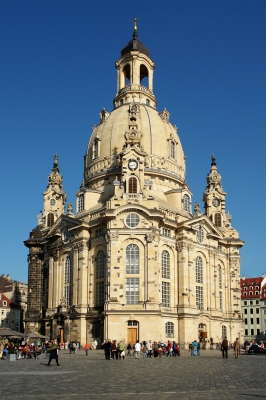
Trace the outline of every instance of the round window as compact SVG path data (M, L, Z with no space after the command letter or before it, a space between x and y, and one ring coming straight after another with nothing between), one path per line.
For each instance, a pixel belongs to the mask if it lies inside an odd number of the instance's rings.
M128 227L133 228L139 225L140 221L140 219L138 215L139 214L134 213L130 213L126 218L126 223Z
M50 205L53 206L57 203L56 202L55 199L51 199L50 201Z
M202 227L203 226L200 226L197 232L197 238L200 243L202 243L204 239L204 231Z

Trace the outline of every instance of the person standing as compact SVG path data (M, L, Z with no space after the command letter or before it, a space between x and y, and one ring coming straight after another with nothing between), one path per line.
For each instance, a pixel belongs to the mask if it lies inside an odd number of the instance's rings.
M111 347L112 353L112 359L116 359L114 358L118 359L118 348L116 340L113 340Z
M238 339L237 337L234 343L235 358L238 358L240 355L240 343Z
M52 340L52 344L50 348L51 350L48 363L47 365L50 366L50 364L53 358L54 360L55 358L57 365L57 366L61 366L60 365L58 361L58 346L57 341L58 340L54 339Z
M127 348L128 352L127 353L128 356L131 356L131 353L132 347L130 343L128 343Z
M103 346L104 348L105 358L106 360L110 360L111 346L112 348L111 340L107 340L107 342L106 340Z
M198 343L195 339L194 342L193 341L192 346L193 356L197 356L198 347Z
M151 358L152 350L152 343L150 339L147 344L148 357Z
M221 344L222 348L222 354L223 358L228 358L228 341L226 336L225 336Z
M140 345L139 341L138 339L135 345L135 357L136 359L140 359L141 343Z
M125 349L123 341L121 340L119 343L118 347L119 355L120 360L121 358L122 351L123 353Z
M90 346L88 342L86 340L85 346L84 344L85 355L88 356L88 352L90 348Z
M197 355L198 356L200 356L200 341L198 341Z

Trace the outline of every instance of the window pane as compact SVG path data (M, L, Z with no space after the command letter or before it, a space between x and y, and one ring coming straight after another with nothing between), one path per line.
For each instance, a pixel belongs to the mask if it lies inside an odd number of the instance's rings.
M203 309L203 287L199 286L196 286L196 305L198 309Z
M139 302L139 278L126 278L126 303L129 304L138 304Z
M196 282L199 283L203 283L202 268L202 261L201 257L196 257L195 263L196 269Z
M105 300L104 291L104 283L103 281L101 282L97 282L96 285L96 306L101 306L103 305Z
M173 338L174 336L174 323L170 322L167 322L165 325L165 331L166 337Z
M104 278L104 253L101 249L97 254L96 261L96 279L99 279Z
M170 305L170 283L168 282L162 282L162 305L165 307L169 307Z
M162 254L162 278L169 279L170 279L170 255L168 251L163 251Z
M131 244L127 246L126 251L126 273L131 274L138 274L139 272L139 250L138 246L134 244Z

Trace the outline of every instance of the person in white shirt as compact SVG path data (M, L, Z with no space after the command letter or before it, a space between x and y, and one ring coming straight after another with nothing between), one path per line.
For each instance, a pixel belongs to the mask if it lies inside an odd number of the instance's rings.
M141 344L140 344L138 340L137 341L135 345L135 358L138 359L136 358L140 359Z

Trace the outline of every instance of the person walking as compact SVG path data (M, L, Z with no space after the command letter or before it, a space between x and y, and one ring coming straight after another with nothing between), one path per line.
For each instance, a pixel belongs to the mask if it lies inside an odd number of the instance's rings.
M226 336L225 336L221 344L222 350L222 354L223 358L228 358L228 341Z
M240 355L240 343L238 338L237 337L234 343L235 358L238 358Z
M61 366L60 365L58 361L58 346L57 341L58 340L54 339L52 340L52 344L50 348L51 350L48 363L47 365L50 366L50 364L53 358L54 360L55 358L57 365L57 366Z
M88 342L86 340L85 346L84 344L85 355L88 356L88 352L90 348L90 346Z

